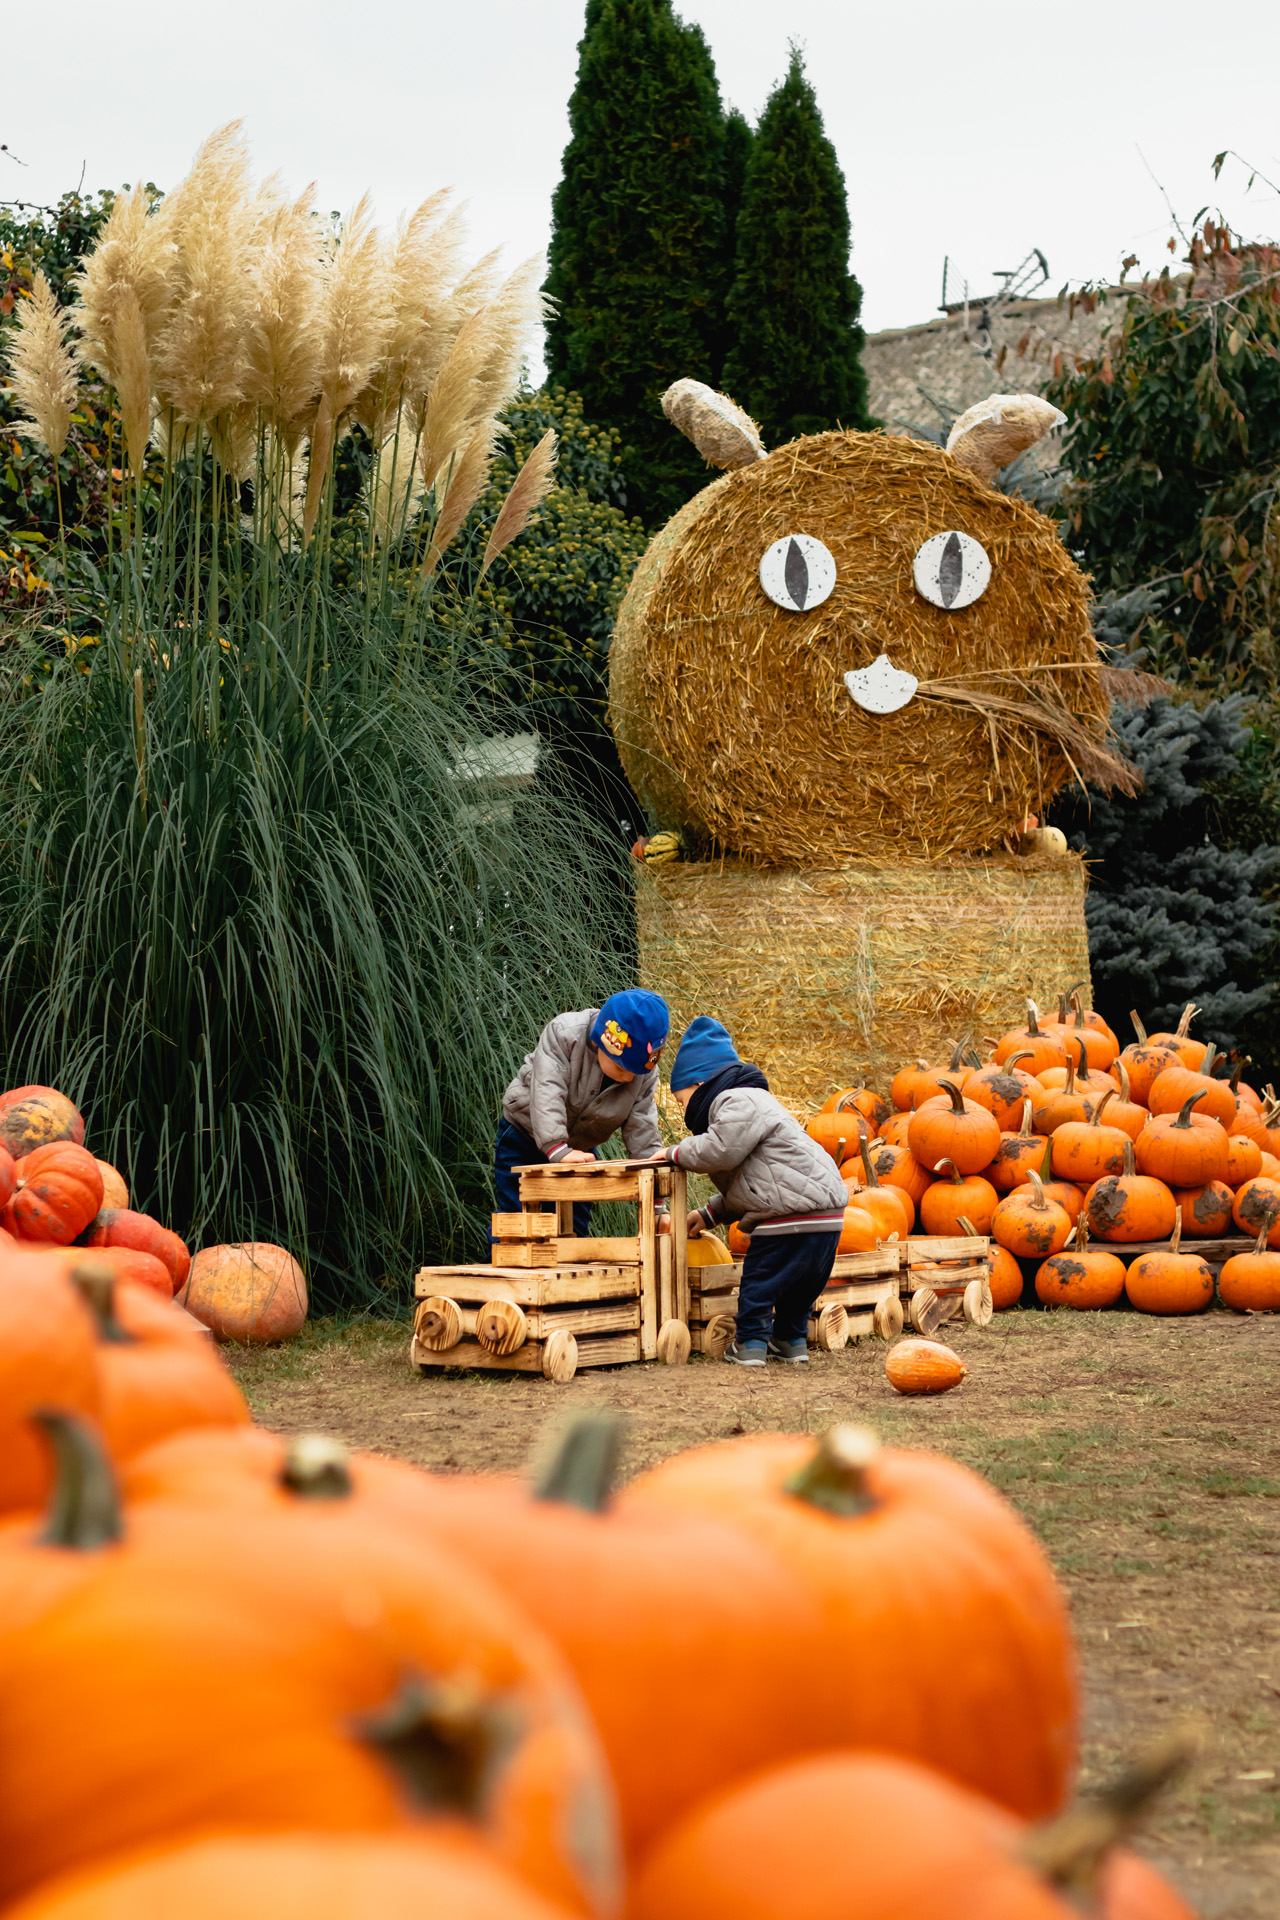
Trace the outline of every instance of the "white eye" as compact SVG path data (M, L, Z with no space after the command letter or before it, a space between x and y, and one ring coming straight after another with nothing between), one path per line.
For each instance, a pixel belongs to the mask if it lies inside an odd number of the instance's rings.
M928 601L945 610L956 610L975 602L986 589L991 577L991 565L984 547L969 535L956 531L944 531L925 541L916 553L913 570L916 589Z
M787 611L804 611L820 605L832 593L837 577L836 564L829 550L816 538L803 534L785 536L772 544L763 555L759 567L760 584L771 600Z

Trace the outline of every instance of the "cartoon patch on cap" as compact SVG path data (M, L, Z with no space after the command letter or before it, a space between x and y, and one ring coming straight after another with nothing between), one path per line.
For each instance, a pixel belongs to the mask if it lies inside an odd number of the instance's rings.
M631 1045L631 1037L613 1020L609 1020L605 1025L600 1038L600 1045L615 1058L620 1058Z

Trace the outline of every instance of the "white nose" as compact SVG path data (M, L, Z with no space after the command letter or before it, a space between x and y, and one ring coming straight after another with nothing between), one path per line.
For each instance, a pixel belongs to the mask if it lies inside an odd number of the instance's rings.
M907 671L894 668L882 652L868 667L846 672L843 678L852 699L862 708L875 714L888 714L905 706L916 693L919 683L917 678Z

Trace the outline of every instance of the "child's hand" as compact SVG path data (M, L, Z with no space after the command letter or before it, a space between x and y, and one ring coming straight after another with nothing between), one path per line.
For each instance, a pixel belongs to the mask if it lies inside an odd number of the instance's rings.
M701 1213L695 1209L687 1213L686 1230L689 1236L700 1236L704 1230L704 1223Z
M668 1149L664 1146L653 1152L647 1157L650 1162L666 1162L668 1157Z
M596 1156L590 1152L579 1150L570 1150L561 1156L559 1164L571 1164L594 1163Z

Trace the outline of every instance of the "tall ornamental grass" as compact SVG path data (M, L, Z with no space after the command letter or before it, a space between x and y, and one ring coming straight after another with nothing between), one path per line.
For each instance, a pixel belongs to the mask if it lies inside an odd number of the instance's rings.
M120 476L112 548L98 583L62 601L60 631L10 635L0 654L0 1012L4 1083L52 1082L84 1107L94 1149L127 1172L135 1202L195 1239L280 1239L305 1258L321 1304L360 1305L394 1298L422 1258L477 1252L487 1201L486 1164L503 1085L541 1025L559 1007L593 1003L611 986L610 859L547 773L513 790L481 743L517 724L454 663L455 630L433 617L433 597L458 531L482 488L537 305L533 265L501 282L491 260L464 271L457 217L439 196L384 239L362 204L335 234L301 201L250 184L243 146L232 128L206 143L188 180L152 213L139 195L120 200L82 272L71 340L44 299L25 317L10 375L39 433L57 435L72 352L94 363L116 389L122 441L109 454ZM516 539L551 482L555 436L548 436L517 474L481 566ZM341 518L335 510L335 452L355 423L376 449L363 499Z

